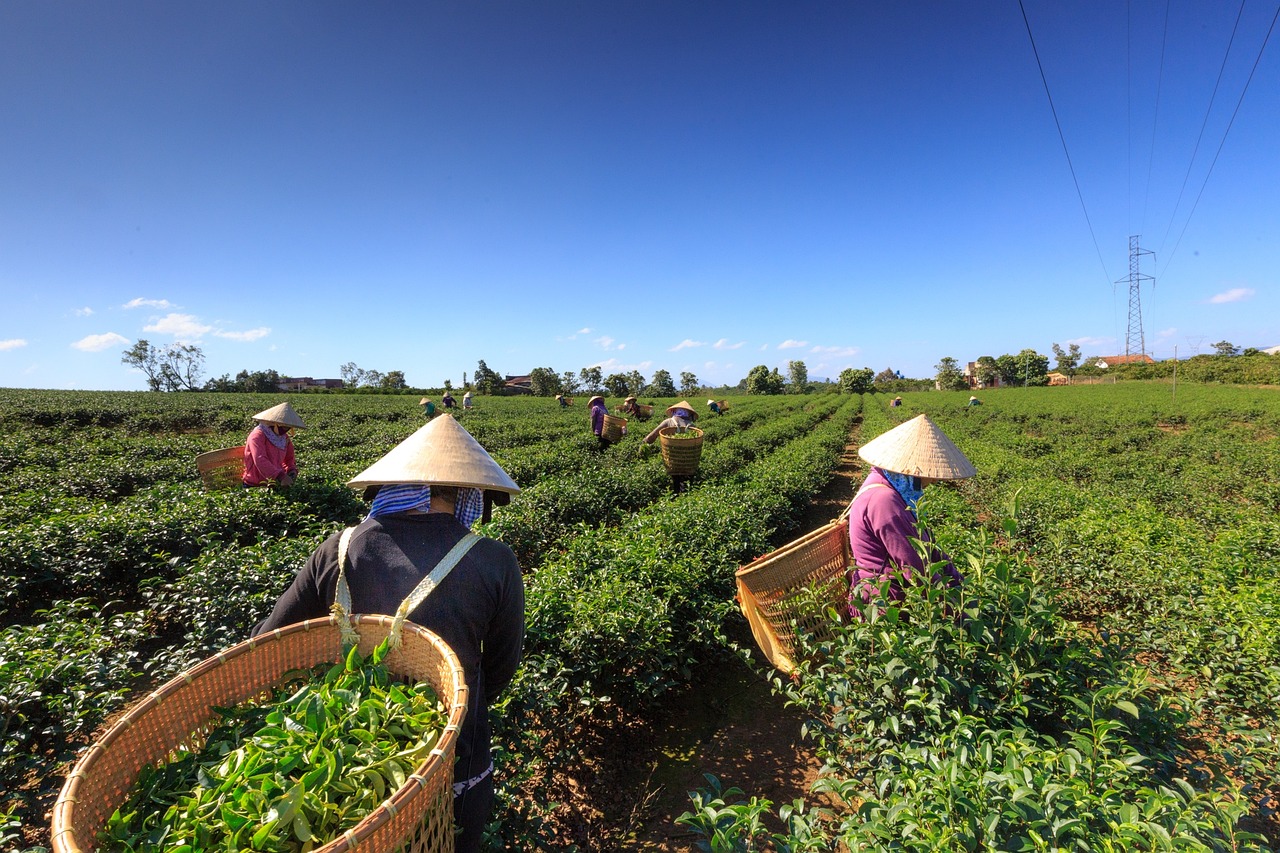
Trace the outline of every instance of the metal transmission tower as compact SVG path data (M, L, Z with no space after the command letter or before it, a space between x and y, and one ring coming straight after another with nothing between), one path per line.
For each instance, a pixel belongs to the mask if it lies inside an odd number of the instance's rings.
M1140 256L1146 254L1155 255L1150 251L1141 249L1139 245L1140 235L1134 235L1129 238L1129 276L1116 283L1127 281L1129 289L1128 323L1125 348L1125 355L1145 355L1145 341L1143 331L1140 298L1140 284L1144 281L1154 282L1154 277L1140 273Z

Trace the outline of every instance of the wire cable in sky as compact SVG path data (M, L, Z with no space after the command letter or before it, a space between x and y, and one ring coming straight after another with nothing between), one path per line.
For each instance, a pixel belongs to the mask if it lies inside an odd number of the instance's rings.
M1219 145L1185 223L1174 246L1165 262L1165 270L1179 246L1206 186L1224 146L1228 135L1244 99L1270 37L1280 16L1280 6L1277 6L1276 12L1253 65Z
M1111 278L1107 272L1106 266L1089 216L1067 145L1048 85L1045 74L1025 10L1023 0L1019 0L1020 9L1046 94L1075 186L1095 249L1107 280L1111 283Z
M1181 188L1167 227L1160 243L1160 251L1162 252L1177 215L1185 190L1192 166L1195 160L1225 69L1244 8L1244 0L1241 0L1240 8L1220 68L1202 123L1182 184ZM1166 268L1173 255L1172 251L1166 259Z

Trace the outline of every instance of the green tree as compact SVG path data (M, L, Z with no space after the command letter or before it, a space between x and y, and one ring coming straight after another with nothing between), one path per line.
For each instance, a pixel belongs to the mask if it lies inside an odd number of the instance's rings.
M765 365L758 365L749 371L745 381L745 389L748 394L774 395L783 393L785 389L785 381L776 367L772 371Z
M975 363L975 379L984 387L990 387L996 384L1000 376L1000 371L996 359L988 355L978 357Z
M403 371L396 370L392 370L383 375L378 385L381 389L389 391L397 391L405 389L408 387Z
M1240 354L1240 349L1228 341L1224 340L1213 344L1216 355L1225 356L1235 356Z
M1008 354L1004 354L995 359L1000 380L1001 385L1010 386L1021 383L1019 368L1019 361L1015 356Z
M650 387L650 394L659 397L671 397L676 396L676 389L670 373L665 370L660 369L654 372Z
M562 393L571 396L578 393L580 386L576 374L571 371L564 371L561 376L561 385Z
M856 369L852 368L846 368L839 374L838 383L841 393L857 394L870 393L875 390L875 374L871 368Z
M349 388L356 388L366 384L367 372L360 368L353 362L349 362L342 365L339 370L340 374L345 386Z
M610 375L603 380L604 389L608 392L610 396L619 397L625 397L629 395L630 383L628 375L620 373L615 373Z
M874 375L874 385L880 388L887 387L898 379L897 373L891 367L887 367L886 369ZM844 372L842 370L841 377L841 384L843 385Z
M968 383L955 358L949 356L942 358L935 368L936 372L935 381L937 387L941 390L962 390L968 388Z
M1070 377L1074 376L1081 360L1081 351L1079 345L1074 343L1069 344L1069 348L1064 351L1056 342L1051 345L1056 361L1056 370Z
M1042 355L1030 348L1026 348L1017 355L1018 375L1023 385L1032 386L1042 386L1047 384L1047 376L1049 361L1048 356Z
M536 396L549 397L562 393L562 388L560 378L553 369L546 367L537 367L530 372L530 380L532 393Z
M626 374L628 390L628 394L637 396L641 395L644 391L646 384L643 374L636 370L632 370Z
M683 371L680 375L682 395L687 396L691 394L699 388L699 384L698 379L694 373L687 371Z
M594 366L587 368L582 368L579 373L585 393L593 395L598 394L604 389L603 386L602 369L598 366Z
M788 362L788 372L791 393L798 394L808 393L808 378L807 367L802 360L794 360Z
M121 362L142 371L146 377L149 389L155 391L199 390L205 357L201 349L193 344L173 344L162 349L154 346L144 339L140 339L129 349L124 352Z
M486 365L485 361L480 359L473 380L477 393L491 396L498 394L503 384L502 377Z

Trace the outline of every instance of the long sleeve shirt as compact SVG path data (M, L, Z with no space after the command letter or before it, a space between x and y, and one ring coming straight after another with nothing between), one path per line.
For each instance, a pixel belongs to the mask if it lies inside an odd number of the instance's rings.
M485 771L490 761L490 728L487 709L513 678L521 656L525 624L523 579L513 551L504 544L486 537L475 544L438 586L409 616L410 620L438 634L459 657L467 684L469 707L459 735L454 781L466 781ZM354 612L392 615L418 584L468 531L452 515L445 513L395 514L365 520L357 528L348 545L346 573ZM254 629L253 636L307 619L327 616L336 594L338 572L337 553L340 534L334 534L318 547L278 601L271 615Z
M285 472L296 476L297 469L293 443L287 437L284 449L276 447L262 430L255 427L249 434L246 440L244 452L244 473L242 479L245 485L256 486L278 479Z
M852 590L860 591L864 600L869 599L883 578L895 569L900 569L902 582L917 583L926 566L910 540L929 541L927 532L919 530L915 519L902 498L879 469L873 468L855 496L849 515L850 546L855 566L852 579ZM950 585L958 585L962 578L946 556L935 548L930 555L932 562L946 560L945 579ZM898 601L904 596L896 578L890 586L890 597ZM940 574L932 579L937 583L944 579Z
M606 407L602 404L593 405L590 412L591 422L591 427L594 434L598 436L602 435L604 424L604 418L607 413Z
M651 445L659 438L660 432L663 428L670 427L677 427L681 429L685 429L690 425L691 421L673 415L665 419L656 426L649 434L644 437L643 442Z

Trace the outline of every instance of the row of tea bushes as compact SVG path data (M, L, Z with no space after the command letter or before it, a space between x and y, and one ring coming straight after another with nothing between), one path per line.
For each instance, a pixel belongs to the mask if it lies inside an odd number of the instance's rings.
M665 498L615 527L586 530L541 566L529 585L526 654L515 683L499 711L497 738L502 744L503 839L519 849L543 849L549 841L539 835L545 811L566 797L565 774L584 765L593 741L582 734L617 707L639 712L689 678L693 662L726 654L725 622L742 619L733 600L735 568L769 549L770 534L794 530L812 495L829 479L862 403L856 396L792 441L744 466L735 482L704 485L678 497Z
M966 573L964 617L957 621L958 603L929 599L849 629L826 650L828 663L779 688L810 709L834 773L824 786L860 805L832 817L788 809L791 826L774 844L780 849L1138 849L1261 850L1275 837L1280 735L1276 700L1280 695L1280 528L1271 489L1260 487L1259 471L1280 467L1276 433L1280 396L1255 389L1178 387L1123 385L983 392L983 407L965 410L962 395L904 395L904 410L924 408L969 455L980 474L963 484L929 488L924 502L935 534ZM722 829L727 850L757 836L751 820L763 801L712 789L700 794L688 821L709 838ZM881 415L871 409L864 418L864 439L874 434Z

